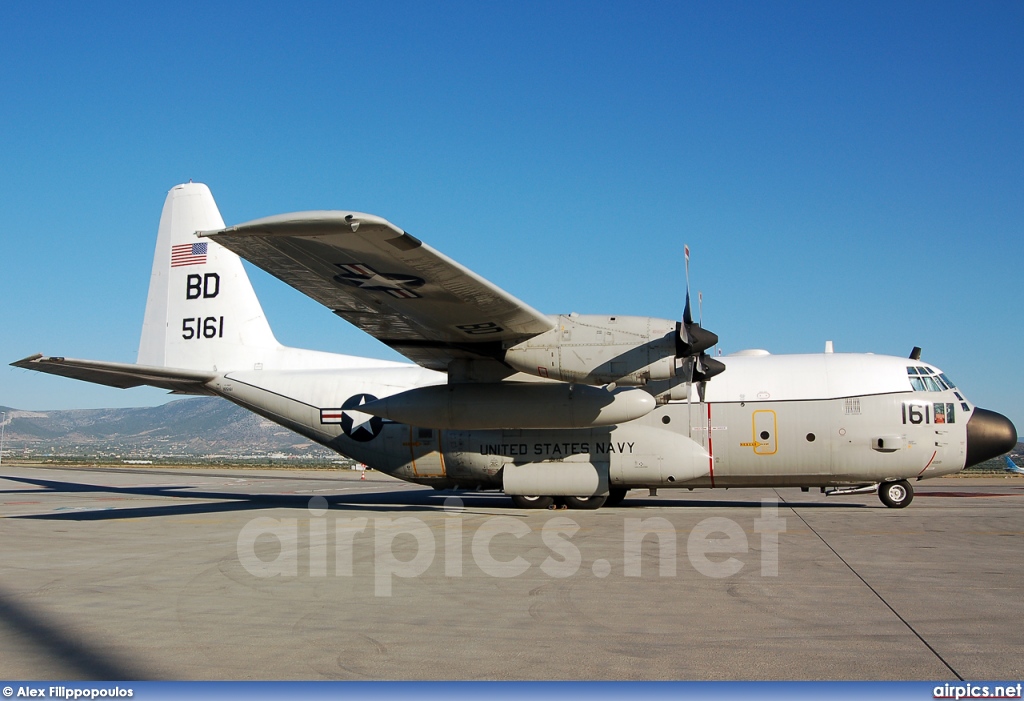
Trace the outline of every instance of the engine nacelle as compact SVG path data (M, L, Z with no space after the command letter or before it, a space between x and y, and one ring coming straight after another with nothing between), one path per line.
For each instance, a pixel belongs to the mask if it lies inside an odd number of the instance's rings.
M676 355L677 345L676 322L649 317L580 315L572 314L555 317L556 328L505 350L504 362L522 373L568 382L595 385L613 383L624 386L642 386L651 381L669 380L676 377L678 365Z

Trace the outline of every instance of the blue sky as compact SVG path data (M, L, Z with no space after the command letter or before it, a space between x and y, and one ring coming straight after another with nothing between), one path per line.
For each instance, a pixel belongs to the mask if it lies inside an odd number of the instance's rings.
M543 311L680 316L684 292L682 244L692 247L691 284L704 292L704 325L720 334L723 352L759 346L777 353L820 351L831 338L838 350L906 355L917 344L980 405L1004 413L1024 428L1020 255L1024 217L1024 3L815 3L233 3L116 4L7 3L0 7L0 324L0 359L10 362L35 352L128 362L135 359L160 208L168 188L189 178L209 184L228 224L303 209L353 209L382 215ZM276 333L287 345L394 358L388 349L258 270L251 275ZM168 400L161 391L106 389L2 366L0 405L37 409L144 405Z

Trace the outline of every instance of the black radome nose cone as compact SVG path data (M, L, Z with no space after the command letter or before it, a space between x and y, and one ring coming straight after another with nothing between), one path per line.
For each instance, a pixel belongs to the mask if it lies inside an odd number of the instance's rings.
M995 412L976 407L967 425L967 451L965 467L969 467L1001 455L1013 449L1017 442L1017 433L1013 424L1007 417Z

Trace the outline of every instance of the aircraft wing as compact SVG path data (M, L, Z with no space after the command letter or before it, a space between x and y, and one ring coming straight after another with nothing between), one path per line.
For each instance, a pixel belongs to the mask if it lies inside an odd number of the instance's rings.
M332 310L333 312L424 367L446 371L450 362L458 359L501 358L503 349L551 329L555 324L536 310L380 217L356 212L312 211L273 216L217 231L200 232Z
M62 357L48 357L38 354L10 363L13 366L124 389L144 385L157 387L181 394L213 395L204 385L216 376L207 372L119 363L75 359Z

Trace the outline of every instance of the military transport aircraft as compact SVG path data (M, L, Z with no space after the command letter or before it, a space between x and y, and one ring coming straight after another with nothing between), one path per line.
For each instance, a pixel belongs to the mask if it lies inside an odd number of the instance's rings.
M754 349L715 359L705 353L718 339L691 319L688 290L682 322L644 317L541 313L381 217L357 212L313 211L274 216L226 228L208 187L188 182L170 190L161 216L137 365L37 355L15 362L15 366L122 388L150 384L176 393L220 396L391 476L439 489L502 489L520 507L596 508L621 502L629 489L777 487L819 488L829 494L875 491L888 507L908 506L913 496L911 481L950 474L1014 448L1017 430L1005 416L973 406L945 374L913 352L910 358L837 353L777 355ZM415 362L408 364L284 347L276 341L241 263L239 255L287 283Z

